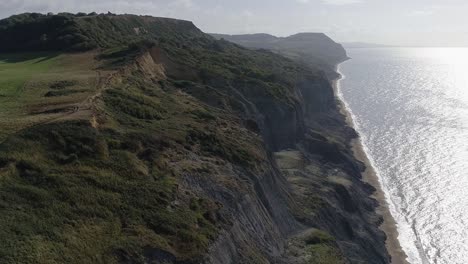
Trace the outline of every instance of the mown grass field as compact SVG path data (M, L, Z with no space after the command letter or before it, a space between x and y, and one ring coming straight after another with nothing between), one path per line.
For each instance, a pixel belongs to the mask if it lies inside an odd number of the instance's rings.
M0 95L2 97L8 97L17 96L21 94L22 89L25 85L32 77L45 73L56 65L58 60L58 55L51 53L22 53L16 54L12 54L0 55L0 88L1 86Z
M96 76L94 69L95 63L93 55L89 53L76 55L62 55L55 53L12 53L10 54L0 54L0 128L0 142L4 140L7 136L25 127L52 119L60 115L60 113L53 113L53 107L62 108L85 99L93 89ZM59 88L56 84L65 81L69 81L68 85Z

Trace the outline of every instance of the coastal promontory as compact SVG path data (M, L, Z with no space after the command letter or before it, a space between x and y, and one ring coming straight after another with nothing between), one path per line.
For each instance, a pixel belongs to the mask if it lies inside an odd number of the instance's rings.
M362 181L363 164L354 157L350 143L358 134L348 125L333 91L334 65L347 59L345 49L325 35L305 33L282 39L263 34L237 45L227 36L212 36L204 33L189 21L132 15L70 13L50 14L25 13L0 20L0 218L0 263L295 263L391 263L385 244L386 236L379 228L383 218L376 213L377 201L370 197L376 189ZM270 47L257 47L257 42L269 43Z

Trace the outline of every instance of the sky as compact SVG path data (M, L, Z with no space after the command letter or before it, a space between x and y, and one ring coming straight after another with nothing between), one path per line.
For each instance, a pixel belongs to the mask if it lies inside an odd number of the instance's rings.
M301 32L324 32L338 42L365 42L391 45L414 46L468 46L468 1L464 0L131 0L0 0L0 19L15 14L25 12L98 12L128 13L178 18L192 21L205 32L234 34L255 33L267 33L279 36L285 36Z

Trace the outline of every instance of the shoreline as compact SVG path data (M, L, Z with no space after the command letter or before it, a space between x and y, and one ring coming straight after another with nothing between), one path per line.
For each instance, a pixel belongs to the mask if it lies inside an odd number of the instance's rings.
M363 145L358 131L356 130L352 116L342 100L339 96L339 84L342 79L342 75L338 70L338 65L335 66L335 71L341 76L332 81L332 85L335 97L337 99L339 110L345 117L347 125L352 128L358 133L358 137L351 141L352 152L356 159L364 163L366 168L364 172L362 172L363 181L369 183L377 190L370 196L378 201L379 205L376 209L377 214L383 217L383 222L379 227L387 236L385 243L386 248L392 259L391 263L396 264L409 264L406 253L404 252L398 239L399 235L396 222L390 211L384 192L377 174L368 157Z

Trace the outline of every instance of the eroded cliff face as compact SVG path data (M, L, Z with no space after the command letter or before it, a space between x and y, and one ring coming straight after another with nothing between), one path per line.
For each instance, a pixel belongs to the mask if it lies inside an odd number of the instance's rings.
M311 73L306 71L294 78L294 84L289 92L292 96L287 100L258 93L255 86L241 82L234 84L218 78L206 80L203 84L223 92L223 97L235 100L234 114L242 121L242 125L259 136L265 156L261 166L266 170L260 173L243 169L226 168L222 171L234 182L242 182L243 187L234 191L221 184L209 181L201 183L187 180L187 188L200 185L200 190L222 204L232 222L230 226L222 231L210 249L207 261L211 263L282 263L314 263L315 252L309 252L310 245L296 241L306 241L312 235L306 236L312 230L320 230L332 236L333 244L338 250L330 249L326 254L335 255L338 262L361 263L388 263L390 260L385 248L385 235L377 228L382 220L375 212L377 202L369 197L374 191L372 187L361 180L361 173L364 169L363 164L356 160L351 152L350 141L357 136L354 130L346 125L345 117L340 113L330 80L325 73ZM207 104L213 104L214 98L209 98L201 89L190 94ZM168 75L179 74L168 71Z
M375 213L376 202L368 197L374 189L361 181L362 164L355 160L350 149L350 140L356 136L339 111L327 70L317 64L315 69L268 51L253 51L203 34L190 23L130 16L86 17L88 23L124 23L129 19L140 26L138 33L125 27L119 33L129 37L148 31L152 41L100 53L94 57L98 62L96 87L88 87L92 92L86 100L86 109L78 107L76 111L59 119L36 124L8 137L0 146L0 177L6 184L0 184L0 191L6 203L0 203L5 213L0 215L0 238L11 242L0 247L0 260L5 263L52 262L159 263L389 263L384 234L377 229L381 220ZM57 82L43 80L40 84L52 88ZM35 252L26 258L17 252ZM182 24L185 34L176 34Z
M385 234L378 229L383 219L375 213L377 202L370 197L374 191L373 187L363 182L361 174L365 166L355 159L351 150L350 141L358 136L347 124L345 118L340 112L339 105L333 91L332 82L338 76L330 67L349 58L343 48L322 34L310 34L304 33L285 38L278 38L264 34L231 36L225 35L214 35L218 38L223 38L251 48L267 48L305 64L320 72L313 75L304 74L296 78L294 94L295 101L293 106L279 114L276 110L275 101L271 100L269 105L253 103L264 111L260 110L261 115L257 119L262 126L263 136L269 149L275 152L276 164L289 184L289 193L292 198L290 207L305 231L300 232L296 238L292 238L292 247L287 252L302 256L307 255L307 245L302 244L298 251L299 240L309 228L318 228L332 234L345 259L351 263L388 263L390 259L385 247ZM299 257L296 261L307 261L307 258ZM266 115L269 122L262 122ZM323 63L325 57L327 62Z
M378 203L369 196L375 191L373 187L362 181L361 174L364 170L364 165L355 159L351 150L350 141L357 136L356 132L351 128L347 126L345 118L340 112L329 81L323 80L301 87L305 112L306 133L301 141L294 147L275 153L279 166L291 185L293 197L302 204L300 206L306 214L299 213L300 222L306 226L325 230L332 235L346 260L350 263L390 263L390 258L385 247L385 235L378 227L383 219L375 213ZM315 208L315 212L311 213L308 209ZM317 89L309 90L311 86ZM317 202L322 206L316 207Z

